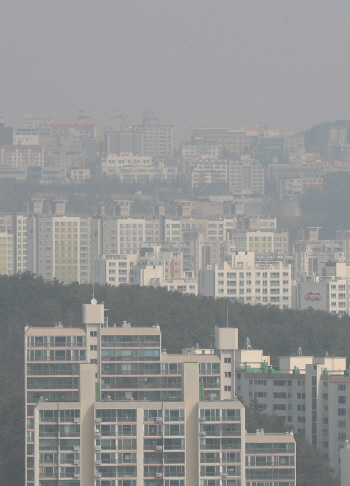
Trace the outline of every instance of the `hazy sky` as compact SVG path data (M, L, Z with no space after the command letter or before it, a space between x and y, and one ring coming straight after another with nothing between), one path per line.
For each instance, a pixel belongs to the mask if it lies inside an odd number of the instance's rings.
M131 123L141 123L141 111L152 110L165 123L174 125L177 138L186 138L189 126L254 126L281 127L299 131L321 121L350 118L349 78L350 4L349 0L243 0L99 0L2 0L0 22L1 61L0 84L0 116L4 117L9 125L22 126L23 111L33 111L39 118L52 117L58 122L73 122L78 109L85 109L100 126L108 125L112 109L117 108L129 116Z

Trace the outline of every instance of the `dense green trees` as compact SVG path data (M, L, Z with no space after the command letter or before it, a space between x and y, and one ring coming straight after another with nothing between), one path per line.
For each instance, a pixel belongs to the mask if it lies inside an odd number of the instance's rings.
M214 326L226 326L226 312L229 307L229 325L239 329L239 340L242 347L246 336L250 337L253 347L262 349L273 356L293 354L300 345L305 354L324 355L327 350L330 355L348 356L350 348L350 319L347 315L340 319L323 312L286 310L282 311L272 306L254 306L231 303L224 299L215 300L211 298L188 296L159 289L123 286L118 288L106 286L95 286L95 295L99 302L105 301L110 325L120 325L124 319L136 326L149 326L159 322L162 331L163 347L170 352L177 352L198 342L200 346L209 347L213 342ZM23 484L24 430L23 361L24 326L52 326L60 320L65 326L81 326L81 304L90 302L92 295L92 286L73 284L66 287L57 282L44 283L42 279L28 273L18 276L0 276L0 484L12 485Z

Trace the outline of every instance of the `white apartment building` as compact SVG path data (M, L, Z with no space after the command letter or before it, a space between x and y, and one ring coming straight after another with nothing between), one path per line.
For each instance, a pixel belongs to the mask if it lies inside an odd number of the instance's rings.
M220 161L204 160L196 164L196 165L193 169L191 179L192 188L199 187L203 185L212 184L228 184L228 165L227 161Z
M272 304L277 306L281 309L286 308L291 308L292 304L291 266L282 262L255 262L255 256L254 252L236 252L232 257L232 261L227 261L220 265L215 265L199 272L199 294L207 296L211 296L216 298L227 297L233 300L238 300L244 303L268 305L266 304Z
M39 135L37 131L27 130L21 130L13 134L13 145L22 145L29 146L27 145L34 146L32 145L38 146L40 143L39 139Z
M133 155L133 153L120 153L120 155L110 153L106 158L102 159L102 173L112 177L115 176L119 176L122 172L123 169L131 169L135 168L140 170L143 169L149 169L153 168L152 156Z
M317 310L323 310L340 316L349 313L350 309L350 266L344 262L325 262L322 271L322 276L305 275L297 277L297 309L304 309L311 307Z
M44 148L38 145L4 145L0 147L0 166L6 168L20 169L35 166L39 167L43 167L45 159Z
M15 242L14 249L14 258L15 272L19 273L27 271L28 267L28 231L27 224L28 216L24 213L17 213L14 217L15 224L14 225Z
M128 284L134 284L134 267L136 264L138 257L137 255L105 255L95 261L96 271L95 281L103 285L107 284L112 286L116 286Z
M254 194L264 194L264 169L257 161L249 159L249 157L241 156L241 160L237 161L231 161L229 167L229 187L231 193L237 196L242 196Z
M140 255L110 255L102 256L96 263L96 277L95 281L103 285L108 284L113 286L126 285L135 285L159 287L165 287L170 291L176 291L198 295L198 280L187 276L182 277L182 267L181 254L172 252L164 252L162 251L154 252L152 247L141 248Z

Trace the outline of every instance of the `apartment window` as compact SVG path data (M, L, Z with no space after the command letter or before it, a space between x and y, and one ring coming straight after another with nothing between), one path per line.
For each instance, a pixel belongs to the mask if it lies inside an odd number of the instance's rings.
M346 396L338 396L338 403L341 404L345 404L346 402Z
M90 350L93 351L97 351L97 345L90 345Z
M231 386L224 386L224 391L231 391Z
M338 408L338 416L346 416L346 408Z
M224 358L224 363L231 363L231 358Z
M224 376L226 377L224 378L230 378L231 376L231 372L225 372Z
M97 331L90 331L90 336L93 337L97 337Z

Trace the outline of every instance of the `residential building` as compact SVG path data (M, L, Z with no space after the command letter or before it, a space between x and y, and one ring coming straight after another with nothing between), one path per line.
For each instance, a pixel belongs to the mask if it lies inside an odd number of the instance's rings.
M43 277L47 281L51 281L55 278L64 283L70 283L76 281L82 283L87 283L91 281L93 240L98 240L97 236L93 235L91 228L92 222L92 217L88 216L74 216L58 215L38 214L27 217L27 269Z
M258 133L245 128L233 129L217 127L198 127L194 128L190 128L190 141L200 141L205 144L217 144L218 147L219 157L225 158L226 153L234 156L243 153L251 153L253 146L258 142Z
M295 441L293 436L293 432L285 434L266 434L262 428L261 430L257 430L255 434L246 434L246 486L265 485L271 484L278 485L295 485L296 475L295 446Z
M280 261L274 262L255 262L254 252L236 252L232 257L232 261L226 261L221 265L215 265L199 272L199 294L218 298L223 297L227 297L233 300L238 300L245 303L266 305L271 304L275 305L282 309L292 307L291 266Z
M198 163L197 163L192 172L192 181L191 179L192 188L201 188L201 186L212 185L228 185L228 165L227 161L216 161L204 160Z
M44 153L44 148L38 145L2 145L0 148L0 167L17 169L15 168L25 168L34 166L37 167L43 167L45 158Z
M258 162L249 158L249 156L241 156L240 160L231 161L229 167L229 184L230 192L236 196L244 196L256 194L264 194L264 169Z
M224 486L243 486L245 482L245 437L244 406L227 391L223 392L228 398L220 401L220 394L213 389L212 373L220 373L220 360L228 364L233 352L227 349L227 338L231 336L231 345L236 346L237 332L231 329L216 329L217 355L200 355L189 358L185 355L169 355L161 353L161 336L159 326L134 328L124 321L122 327L108 327L104 315L104 305L93 303L83 306L83 328L66 328L60 323L54 327L38 328L25 327L26 360L26 486L52 486L59 480L66 486L73 480L75 486L157 485L182 486L193 484L208 486L211 481ZM220 387L215 377L215 388Z
M12 232L6 231L4 232L0 232L0 275L10 275L14 274L14 257L13 253L14 249L13 240L13 236Z

